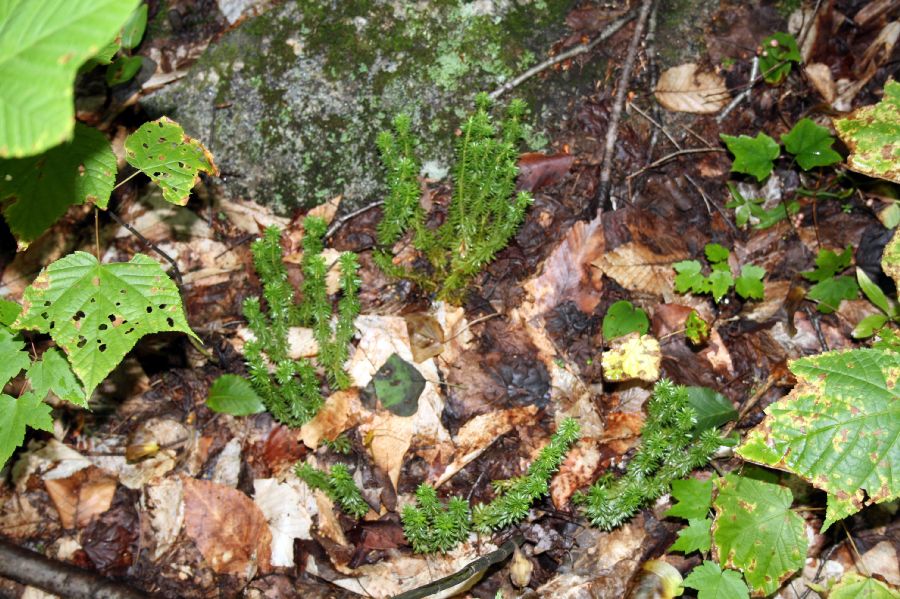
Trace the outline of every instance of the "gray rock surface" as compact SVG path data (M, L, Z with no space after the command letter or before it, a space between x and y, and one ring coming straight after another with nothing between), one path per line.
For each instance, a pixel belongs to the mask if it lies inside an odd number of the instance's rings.
M439 0L412 2L396 0L288 0L263 14L245 21L212 45L184 79L142 100L151 116L167 114L211 149L221 170L222 189L227 196L251 198L282 213L341 194L353 205L378 199L382 174L373 139L398 111L408 111L423 142L420 154L433 177L450 167L455 130L479 90L491 90L545 57L550 44L564 31L563 19L573 3L568 0ZM512 92L530 103L532 122L552 123L566 115L565 105L603 71L598 60L583 71L553 72ZM533 149L545 144L541 131L533 129L528 143Z

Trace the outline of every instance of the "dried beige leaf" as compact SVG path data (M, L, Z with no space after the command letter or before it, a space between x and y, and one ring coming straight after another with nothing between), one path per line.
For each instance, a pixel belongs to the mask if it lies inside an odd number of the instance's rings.
M809 81L826 102L830 104L834 101L837 95L836 86L830 68L826 65L822 63L810 63L803 69Z
M730 99L723 77L713 73L698 71L698 66L692 62L668 69L661 74L654 91L658 102L665 108L672 111L704 114L717 112L725 106Z
M657 254L645 246L634 242L629 242L618 247L614 250L604 254L591 264L605 274L627 290L664 297L668 301L674 297L673 285L675 273L671 264L687 257L687 254L679 252L667 255Z

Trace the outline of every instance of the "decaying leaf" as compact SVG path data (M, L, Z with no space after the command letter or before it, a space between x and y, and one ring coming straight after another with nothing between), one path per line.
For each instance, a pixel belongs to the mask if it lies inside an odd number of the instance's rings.
M603 375L606 380L617 382L635 379L651 382L656 381L660 376L661 354L659 342L653 336L631 333L612 342L611 349L602 354Z
M654 91L658 102L667 110L692 113L715 113L724 107L730 99L724 78L717 74L698 70L698 65L693 63L686 63L666 70L661 74Z
M272 537L265 515L250 498L240 491L223 485L188 477L182 477L184 492L184 529L195 544L209 566L218 574L229 574L250 580L258 572L269 572Z
M312 519L317 513L317 506L314 495L308 487L299 483L297 478L293 477L285 482L279 482L275 479L254 479L254 501L267 519L272 536L272 555L271 562L273 566L290 567L294 565L294 539L311 539L310 530Z
M847 165L853 170L870 176L877 177L900 183L900 124L900 82L888 81L884 87L884 97L879 103L857 109L849 117L833 121L839 136L850 149L851 153L847 160Z
M678 253L666 255L657 254L647 247L635 242L629 242L618 247L613 251L604 253L591 264L601 272L627 289L639 293L659 296L668 301L674 298L674 273L672 266L673 262L686 258L687 254Z
M92 466L81 470L65 478L45 478L44 485L58 513L63 527L68 529L85 527L93 518L109 509L116 489L116 481L114 477L100 469Z

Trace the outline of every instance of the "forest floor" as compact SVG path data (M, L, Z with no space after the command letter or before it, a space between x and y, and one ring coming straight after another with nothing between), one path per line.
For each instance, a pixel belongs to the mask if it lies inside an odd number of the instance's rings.
M743 435L763 420L765 408L788 393L796 381L787 366L793 359L861 344L850 335L859 320L878 311L862 294L825 314L806 295L811 283L800 274L813 269L819 250L852 248L855 264L885 283L879 264L895 208L896 190L837 167L802 170L789 158L780 158L765 183L731 172L733 160L719 136L766 133L777 141L804 117L831 128L831 116L877 102L898 62L895 41L882 33L900 13L897 3L840 0L810 5L811 25L798 32L803 58L778 86L749 80L760 39L788 28L788 16L769 3L724 2L708 24L701 69L720 74L727 89L715 113L695 114L662 109L653 91L660 73L651 36L642 38L615 138L610 203L598 206L605 141L635 23L628 24L603 45L551 68L586 69L603 57L610 63L591 94L574 100L569 118L553 125L549 152L521 155L518 186L534 193L534 203L516 237L479 276L462 307L433 302L415 286L388 279L372 262L379 206L346 219L338 197L314 210L332 224L326 252L359 253L362 309L348 367L354 385L331 395L317 418L292 430L265 413L243 417L215 413L206 406L209 387L223 373L247 374L241 350L248 334L241 308L244 298L261 295L248 244L268 224L280 225L291 281L299 283L303 212L282 218L253 203L217 199L213 180L201 187L185 210L162 203L139 177L116 190L117 215L141 232L143 241L101 216L100 235L105 261L154 252L144 240L171 255L179 266L187 318L211 355L204 355L178 334L145 338L100 389L89 411L59 408L56 435L35 434L12 461L0 489L0 537L58 561L72 563L149 595L165 597L385 597L429 584L520 535L529 575L521 590L510 583L510 560L494 563L467 593L474 597L515 596L624 597L645 562L666 553L684 522L664 516L672 501L665 496L610 533L593 528L570 501L605 472L622 473L639 442L650 381L604 382L602 318L613 303L626 299L649 314L650 332L660 343L662 378L722 393L738 413L733 430ZM490 482L521 475L566 416L578 417L583 435L525 521L491 536L480 536L446 554L414 555L403 534L398 512L423 480L438 485L438 495L488 503L494 493ZM868 509L821 534L826 495L785 474L781 478L810 509L802 513L810 540L805 568L779 590L781 598L818 597L805 582L822 582L831 571L872 571L896 586L900 525L888 506ZM727 247L733 272L750 263L766 269L764 300L746 300L730 291L721 299L676 292L674 262L702 258L707 242ZM7 293L16 296L46 262L73 248L94 248L94 214L75 210L24 254L6 254L3 280ZM409 362L430 348L438 353L415 364L426 383L414 416L404 418L361 399L360 394L386 359L395 353ZM292 474L298 460L350 465L371 509L361 520L349 518ZM555 54L595 36L614 15L587 2L566 18L572 32L551 49ZM422 203L440 215L450 199L451 183L428 181ZM737 224L728 182L744 197L764 199L750 221ZM684 336L685 319L694 311L710 325L708 340L694 346ZM131 108L105 123L112 136L139 122ZM744 462L724 451L703 473L741 469ZM701 562L701 556L669 553L666 559L684 573ZM23 585L0 578L0 594L25 597ZM340 434L350 442L347 454L321 443ZM106 112L79 115L103 123Z

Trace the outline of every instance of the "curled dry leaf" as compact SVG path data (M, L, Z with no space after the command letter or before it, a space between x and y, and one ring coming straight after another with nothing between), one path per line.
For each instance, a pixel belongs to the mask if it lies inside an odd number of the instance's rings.
M717 112L725 106L731 98L726 87L724 78L717 74L700 71L695 63L687 63L669 69L662 73L654 90L658 102L665 108L672 111L704 114Z
M67 529L84 527L95 517L109 509L117 484L115 478L101 469L91 466L80 470L69 477L43 480L45 487L58 513L63 527Z
M184 492L184 527L187 534L193 541L209 566L217 573L250 579L258 572L269 572L272 536L264 514L250 498L240 491L208 481L182 476Z

